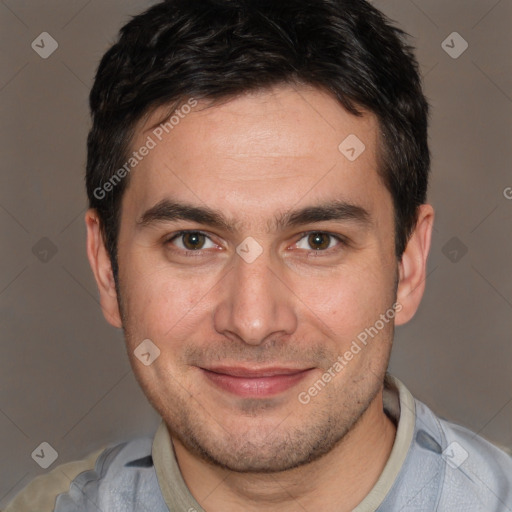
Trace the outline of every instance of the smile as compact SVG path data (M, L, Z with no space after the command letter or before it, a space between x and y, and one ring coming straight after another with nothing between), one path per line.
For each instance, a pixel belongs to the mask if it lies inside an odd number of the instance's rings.
M271 368L255 369L251 369L239 367L229 367L222 368L218 367L209 369L201 368L202 372L208 381L215 385L216 387L235 395L248 398L258 398L269 397L286 391L302 381L314 369Z

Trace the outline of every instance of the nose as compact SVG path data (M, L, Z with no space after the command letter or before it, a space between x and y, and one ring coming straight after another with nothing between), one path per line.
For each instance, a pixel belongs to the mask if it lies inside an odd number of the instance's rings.
M295 332L297 325L297 320L295 296L278 272L270 267L270 262L264 251L255 261L249 263L240 257L235 256L234 268L228 273L223 283L223 290L220 301L214 311L214 328L220 333L232 338L234 337L249 345L260 345L266 340L275 336L289 335Z

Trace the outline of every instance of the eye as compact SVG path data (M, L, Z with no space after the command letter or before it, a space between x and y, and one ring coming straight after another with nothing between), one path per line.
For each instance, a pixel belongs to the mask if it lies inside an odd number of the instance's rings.
M176 246L180 249L186 251L198 251L202 249L214 248L217 247L206 234L198 231L181 231L166 241L166 244L171 244Z
M316 252L325 251L334 247L339 244L346 245L346 244L342 237L324 232L311 232L306 234L295 244L297 248L307 250L311 252ZM333 242L339 242L337 244Z

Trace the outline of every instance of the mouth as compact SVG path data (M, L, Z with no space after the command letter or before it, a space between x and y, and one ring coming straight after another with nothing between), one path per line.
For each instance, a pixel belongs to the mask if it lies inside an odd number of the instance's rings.
M205 378L217 388L238 396L248 398L265 398L285 392L306 378L314 368L309 368L303 369L279 367L258 368L234 367L213 367L211 368L200 368Z

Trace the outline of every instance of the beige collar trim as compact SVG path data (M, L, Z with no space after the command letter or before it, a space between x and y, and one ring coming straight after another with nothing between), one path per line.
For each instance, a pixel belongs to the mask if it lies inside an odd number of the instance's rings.
M390 456L378 480L369 493L352 512L375 512L382 503L394 484L408 453L413 437L416 418L415 402L413 396L401 381L387 373L385 381L383 400L384 409L397 425L395 440Z

